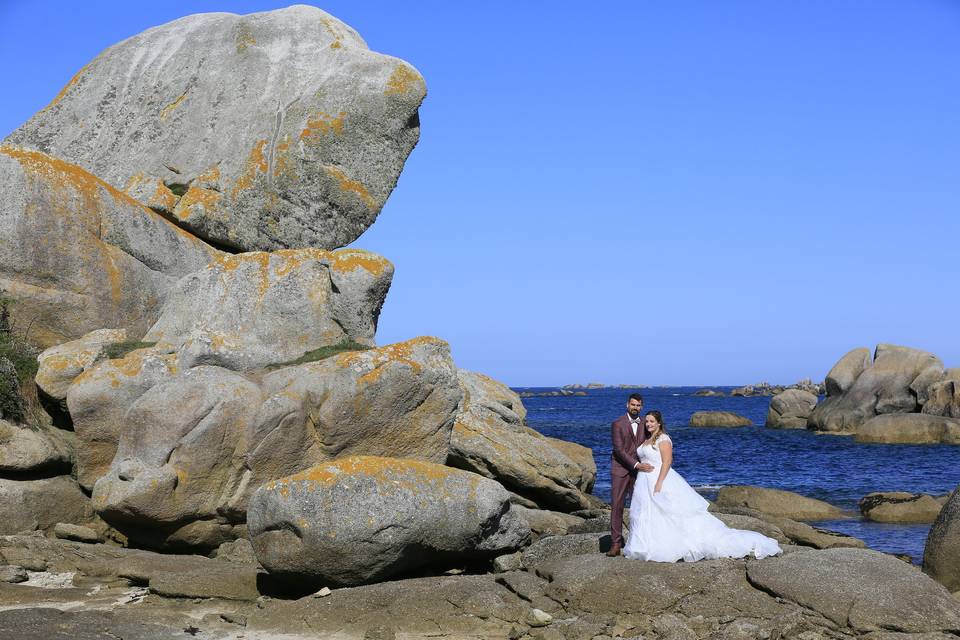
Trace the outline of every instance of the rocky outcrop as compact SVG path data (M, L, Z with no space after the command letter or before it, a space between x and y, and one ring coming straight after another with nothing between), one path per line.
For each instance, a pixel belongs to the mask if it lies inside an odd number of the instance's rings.
M122 329L101 329L89 333L78 339L48 348L38 356L38 369L35 379L39 394L49 412L55 419L63 416L65 422L70 422L66 401L67 390L74 379L105 356L105 350L110 345L123 342L127 339L127 332Z
M947 369L942 380L931 385L927 390L927 400L923 406L922 413L960 419L960 369Z
M11 313L16 324L30 327L30 339L44 347L64 342L105 327L130 329L130 335L142 335L156 319L165 294L179 278L206 265L218 252L163 219L159 215L80 168L44 154L11 147L0 147L0 190L5 196L0 203L0 216L6 221L0 227L0 287L12 298Z
M869 494L860 500L859 509L864 518L877 522L896 523L933 523L946 501L946 496L938 497L925 494L915 494L904 492L878 492Z
M914 349L880 343L876 349L873 361L869 362L865 349L857 349L847 354L836 364L827 377L827 398L815 408L809 419L810 428L829 432L851 434L871 418L878 415L919 412L926 400L928 387L943 376L943 363L932 354Z
M93 502L102 517L140 544L161 548L181 546L211 548L242 534L249 495L262 483L295 473L316 464L356 453L444 461L449 447L450 433L461 396L447 343L434 339L422 338L377 349L342 354L317 362L283 368L262 376L259 382L221 367L202 365L181 371L171 359L175 356L143 350L120 360L105 360L76 380L67 397L78 436L78 464L82 481L93 484Z
M7 535L37 530L50 531L58 523L86 524L92 521L94 516L89 499L81 491L75 480L68 476L55 476L55 477L30 480L16 480L0 478L0 535Z
M766 426L774 428L802 429L806 428L808 419L818 401L817 396L809 392L797 389L791 389L774 396L771 400L766 419Z
M953 632L960 629L960 609L948 593L911 566L891 556L870 550L848 549L833 549L821 551L801 551L763 562L749 564L747 570L748 578L752 584L770 593L818 612L835 624L851 628L862 633L883 630L907 633L919 633L932 631Z
M953 592L960 595L960 490L955 490L950 496L931 527L925 546L923 560L923 571Z
M419 138L418 108L426 93L421 75L405 61L372 52L353 29L318 8L298 5L286 9L242 16L224 13L195 14L149 30L108 48L79 72L46 108L9 136L6 143L33 148L73 162L167 216L199 237L246 251L308 246L331 249L347 245L372 224L396 183L406 158Z
M834 531L817 527L785 517L774 515L738 504L712 503L708 510L730 526L757 531L779 540L778 534L786 537L789 542L795 545L819 549L840 548L865 548L866 544L863 540ZM726 519L730 517L744 517L748 520L732 524ZM763 526L772 527L772 532L766 532L754 521L759 521Z
M362 250L323 251L317 248L220 256L205 268L180 280L169 293L158 319L143 339L178 353L178 364L183 370L199 364L217 365L236 371L252 370L291 361L313 350L346 342L372 346L380 311L392 279L393 266L382 257Z
M457 375L465 397L452 431L447 464L497 480L508 489L545 508L566 511L588 508L590 504L588 496L597 475L592 453L588 448L548 438L524 425L525 410L519 397L506 386L486 376L461 370Z
M718 507L745 507L775 516L793 519L810 521L836 519L844 516L840 509L828 503L787 491L751 486L732 485L723 487L719 491L715 502Z
M531 532L522 518L511 511L508 493L497 483L470 473L420 461L370 457L348 457L263 485L252 498L248 514L250 537L259 561L272 575L296 581L308 580L320 585L353 585L377 581L415 568L499 555L517 549L527 541Z
M689 425L695 427L734 427L749 426L753 424L751 420L743 416L731 412L719 411L697 411L690 418Z
M856 441L867 443L922 444L960 444L960 419L945 418L940 416L912 413L914 414L890 414L873 417L857 427L855 434Z
M73 442L72 434L48 427L38 427L30 428L23 424L13 423L0 419L0 473L18 475L50 474L52 472L69 473L71 469Z

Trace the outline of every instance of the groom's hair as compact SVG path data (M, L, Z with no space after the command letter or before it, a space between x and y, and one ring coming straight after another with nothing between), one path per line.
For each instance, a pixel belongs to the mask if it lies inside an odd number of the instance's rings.
M643 404L644 401L643 397L641 394L637 393L631 393L628 398L628 402L630 400L636 400Z

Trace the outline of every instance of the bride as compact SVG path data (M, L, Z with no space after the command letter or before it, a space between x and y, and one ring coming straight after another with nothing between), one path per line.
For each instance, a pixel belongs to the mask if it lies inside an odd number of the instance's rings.
M664 427L660 411L650 411L645 414L645 427L649 435L637 451L639 460L650 464L655 468L651 472L638 474L630 509L630 529L623 555L632 559L663 562L692 561L725 557L739 558L750 555L759 558L780 554L782 550L776 541L759 533L730 528L707 511L709 503L692 488L681 475L672 469L672 442Z

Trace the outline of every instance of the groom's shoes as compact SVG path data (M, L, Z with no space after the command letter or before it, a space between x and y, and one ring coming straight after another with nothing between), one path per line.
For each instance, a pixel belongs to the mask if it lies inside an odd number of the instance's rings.
M616 557L620 555L622 550L621 545L617 544L613 544L610 550L605 553L609 557Z

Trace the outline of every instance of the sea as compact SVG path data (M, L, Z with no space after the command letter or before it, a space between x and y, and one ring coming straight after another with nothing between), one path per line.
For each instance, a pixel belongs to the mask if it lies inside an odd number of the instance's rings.
M847 518L811 523L817 527L837 531L863 539L870 548L885 552L909 555L914 563L920 563L930 524L910 525L874 523L860 518L858 503L863 496L875 491L904 491L937 495L948 494L960 484L960 445L904 445L856 443L852 437L764 427L770 397L702 397L693 394L703 387L658 387L626 390L611 388L586 390L586 396L524 397L528 425L545 435L572 441L592 449L597 469L597 482L592 493L609 502L610 496L611 421L624 414L627 396L634 391L644 395L644 410L660 410L674 444L674 469L708 499L714 499L719 488L729 485L753 485L791 491L834 504L845 511ZM702 428L686 426L695 411L730 411L751 419L755 426L736 428ZM523 387L514 391L540 393L558 389ZM709 387L727 393L735 387Z

